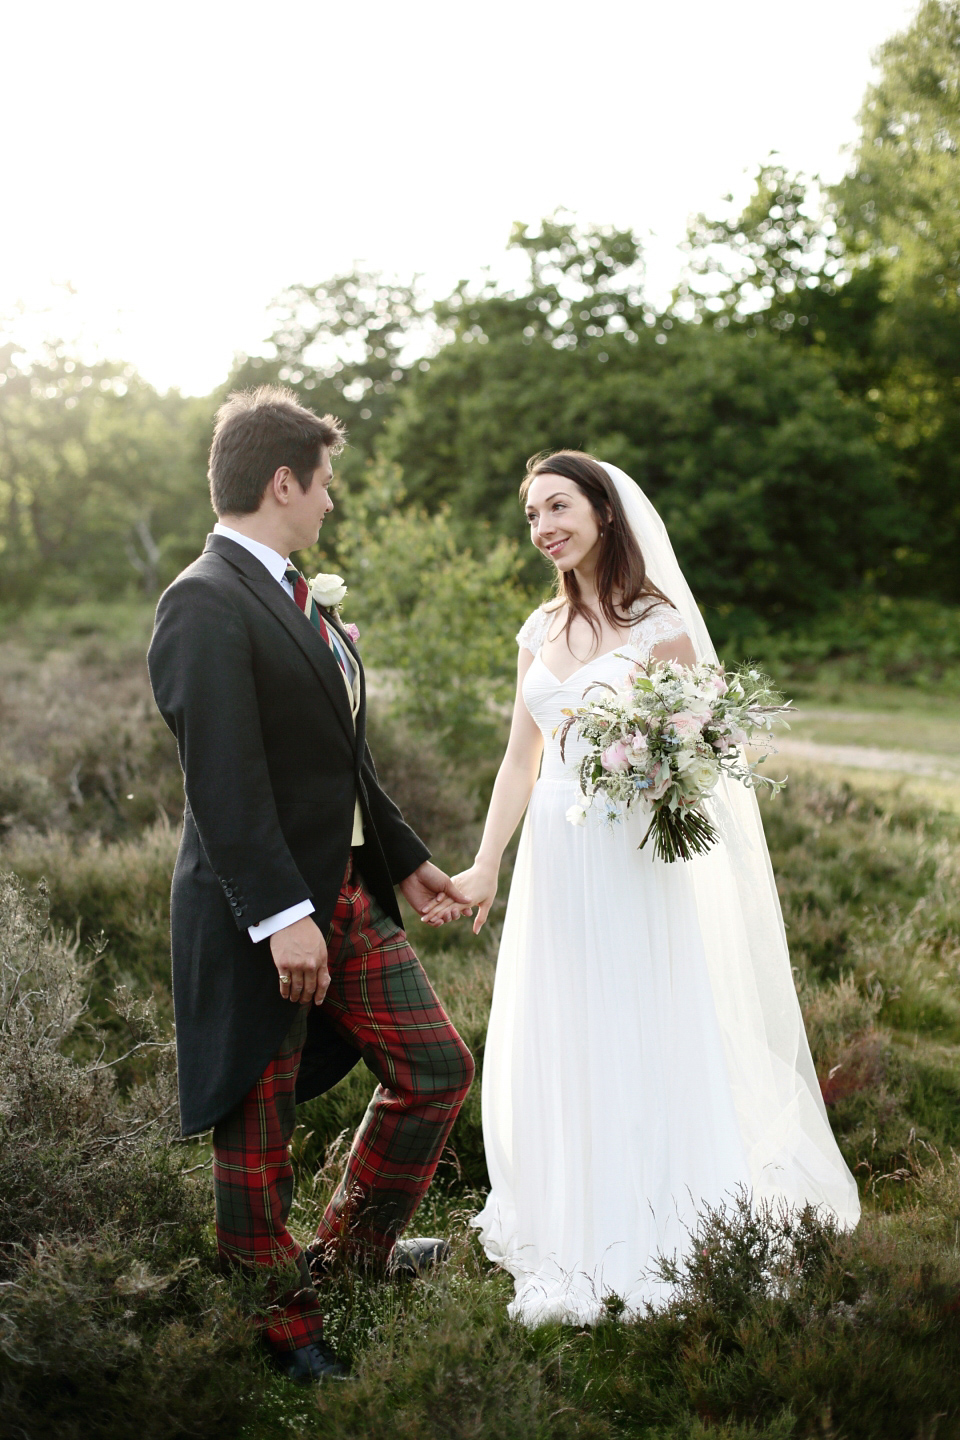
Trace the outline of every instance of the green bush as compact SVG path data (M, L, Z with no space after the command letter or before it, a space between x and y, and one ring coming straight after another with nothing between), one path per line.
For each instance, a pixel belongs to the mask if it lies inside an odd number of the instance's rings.
M576 1394L593 1372L600 1409L625 1434L651 1433L659 1437L730 1436L797 1437L840 1434L856 1440L958 1433L960 1397L955 1380L960 1357L960 1264L955 1251L927 1247L917 1216L903 1222L897 1233L867 1218L853 1235L839 1235L812 1213L798 1218L757 1216L745 1207L703 1217L686 1263L677 1269L678 1295L666 1312L637 1325L603 1327L566 1361L568 1387Z
M706 615L716 642L728 660L749 656L773 671L783 681L807 682L828 677L837 682L875 682L960 692L960 608L917 599L897 599L867 592L846 597L834 610L797 629L771 630L746 617L715 611Z
M504 721L514 694L517 659L515 634L538 600L520 580L521 562L517 546L478 523L469 549L460 548L448 513L401 506L403 495L397 470L382 466L371 471L363 493L350 499L338 532L338 546L350 592L344 604L344 617L360 625L363 660L386 693L392 712L402 716L444 754L475 764L486 759L504 737Z
M27 828L77 834L96 833L110 840L135 835L162 814L172 819L182 813L182 783L174 740L155 709L144 660L152 622L152 608L141 603L107 606L37 607L6 625L0 637L0 684L3 694L3 739L0 748L0 832Z
M148 1079L121 1098L110 1063L73 1061L64 1051L83 1019L86 968L78 959L78 947L47 931L45 897L33 898L13 876L0 877L0 1232L0 1427L6 1436L124 1440L132 1433L150 1437L234 1435L258 1385L255 1372L241 1389L236 1362L248 1349L247 1323L217 1270L207 1235L210 1195L187 1176L170 1139L176 1111L170 1044L150 1028L142 1008L134 1018L142 1037L132 1043L160 1058Z

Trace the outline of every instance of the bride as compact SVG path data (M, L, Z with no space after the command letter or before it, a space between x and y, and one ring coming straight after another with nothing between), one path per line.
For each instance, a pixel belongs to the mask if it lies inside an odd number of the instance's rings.
M476 861L455 882L478 907L474 928L479 933L495 897L502 854L529 802L504 921L483 1069L483 1129L492 1190L476 1224L487 1255L513 1274L516 1294L509 1313L527 1323L597 1321L614 1295L633 1313L669 1299L669 1287L655 1277L657 1256L681 1254L704 1206L720 1207L745 1190L759 1203L820 1206L846 1228L859 1219L857 1188L832 1139L794 989L782 919L755 795L723 778L710 803L720 840L707 856L671 865L638 848L648 821L638 812L612 827L592 810L581 829L564 818L577 796L578 745L571 733L562 759L556 729L592 682L617 683L636 660L716 660L707 631L656 511L626 474L581 452L565 451L531 461L521 489L532 541L557 567L557 597L531 615L520 631L517 694L509 743L497 777Z

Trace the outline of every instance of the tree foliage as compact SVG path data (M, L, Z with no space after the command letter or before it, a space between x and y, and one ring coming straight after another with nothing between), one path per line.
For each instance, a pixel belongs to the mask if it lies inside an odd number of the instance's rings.
M430 513L406 503L398 470L382 463L367 478L366 486L351 498L339 528L339 552L352 583L343 614L361 627L361 647L366 663L385 675L393 709L413 720L418 732L427 731L448 755L461 757L488 753L502 730L504 709L512 698L516 669L515 634L535 603L522 583L516 543L477 527L470 551L460 547L446 508ZM403 676L403 684L395 686L391 677Z
M416 284L361 271L289 288L276 303L272 336L263 356L241 357L223 388L203 402L158 395L127 367L79 364L57 350L27 368L7 348L0 357L0 600L22 605L51 586L67 596L102 596L139 588L152 594L198 550L210 520L203 475L212 409L228 390L274 380L290 384L310 407L345 420L352 443L339 463L348 489L361 490L379 462L400 466L407 502L420 517L444 514L445 535L480 561L498 538L521 539L516 490L529 455L562 445L588 449L634 473L663 511L698 594L717 611L784 625L832 606L839 594L869 591L951 602L960 598L960 2L924 0L911 24L881 49L849 175L833 188L791 173L773 155L759 168L755 192L742 213L698 218L690 229L688 272L666 312L657 314L644 296L642 247L631 229L580 225L566 212L514 229L509 243L528 258L528 279L514 288L463 281L442 301L428 307ZM546 577L540 561L524 548L523 583L537 591ZM336 526L325 563L340 564Z
M152 595L197 553L210 518L199 437L206 439L210 408L204 401L185 401L174 392L162 398L130 368L108 363L84 365L54 349L27 369L16 365L12 346L0 349L0 600L22 604L46 590L68 597L114 598L136 590Z
M723 613L746 609L768 618L813 613L832 604L839 592L861 586L896 543L899 534L897 497L888 466L873 437L873 421L866 407L844 398L821 357L777 344L770 336L730 337L703 327L676 327L670 332L607 336L600 347L555 348L548 337L499 330L483 347L462 336L436 356L429 371L414 378L387 430L386 443L413 500L432 509L446 503L464 544L489 521L502 534L519 538L524 532L517 490L527 456L545 447L581 447L619 465L636 478L661 511L698 598ZM532 582L543 577L542 561L535 557L526 571Z
M899 542L887 560L878 559L876 582L895 593L926 595L955 602L960 598L960 68L960 6L953 0L924 0L911 25L880 48L878 81L869 87L861 114L861 134L849 175L826 192L770 161L758 174L755 194L741 216L697 220L689 232L690 270L675 299L674 313L723 329L766 330L821 352L845 395L866 401L874 413L876 439L897 479L900 497Z
M834 192L848 249L884 269L883 310L876 342L885 372L876 397L883 439L900 461L904 499L920 533L907 555L913 585L953 600L960 599L960 202L960 6L953 0L924 0L911 26L888 41L879 52L880 76L868 92L860 117L862 132L852 172Z
M332 412L346 424L351 445L340 464L350 479L360 484L365 463L372 457L376 437L395 404L400 388L417 361L428 328L429 307L418 292L416 280L407 283L388 279L376 273L357 270L314 285L298 284L287 288L273 307L275 325L268 341L273 357L242 357L222 392L275 381L291 387L306 405L319 413Z

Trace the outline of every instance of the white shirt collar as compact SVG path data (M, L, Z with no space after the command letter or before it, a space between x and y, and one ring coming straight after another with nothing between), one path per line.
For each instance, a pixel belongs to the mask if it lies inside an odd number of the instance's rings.
M218 521L214 526L213 533L223 536L230 539L243 547L262 563L276 581L281 584L290 561L271 548Z

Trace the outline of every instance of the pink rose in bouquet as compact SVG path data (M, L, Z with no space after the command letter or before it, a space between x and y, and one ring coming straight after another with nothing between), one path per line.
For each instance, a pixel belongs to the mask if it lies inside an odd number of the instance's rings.
M618 741L606 748L601 755L601 764L606 771L614 773L626 773L631 768L626 746L622 741Z
M682 739L698 735L702 727L703 721L700 716L688 710L675 712L670 718L669 722L677 736Z
M652 783L643 791L644 797L647 801L655 801L661 799L670 787L673 778L669 761L662 760L646 776Z

